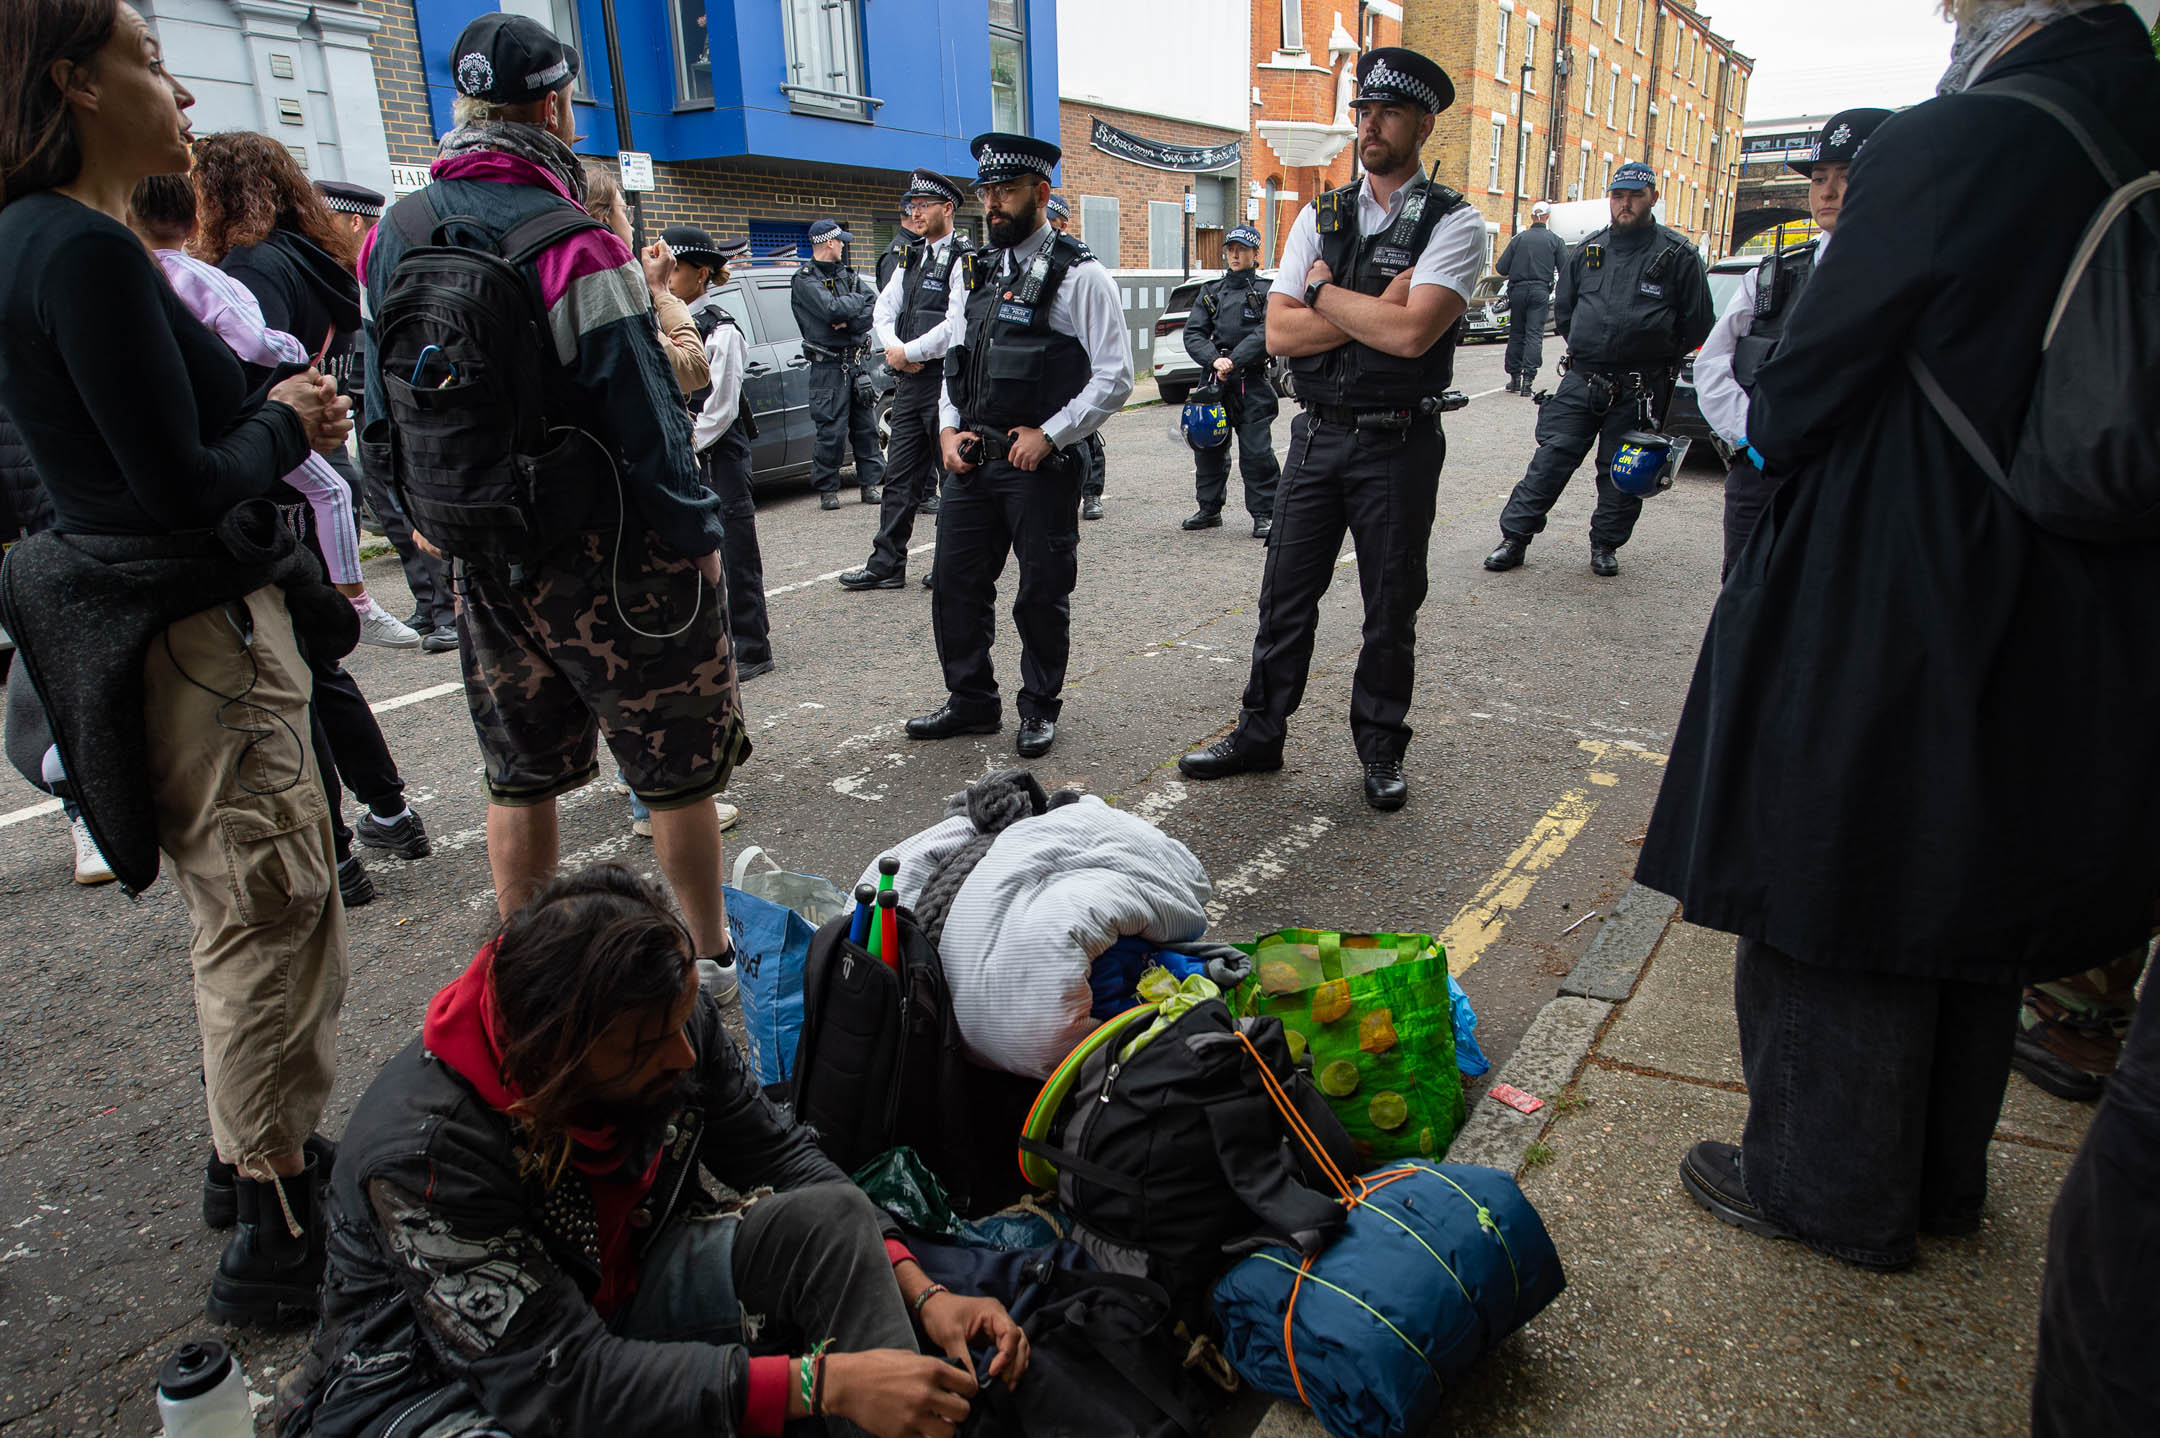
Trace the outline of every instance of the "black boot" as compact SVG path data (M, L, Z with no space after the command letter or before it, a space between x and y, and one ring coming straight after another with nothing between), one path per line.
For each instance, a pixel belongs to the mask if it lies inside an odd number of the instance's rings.
M1489 571L1502 572L1521 566L1524 561L1528 541L1504 534L1501 544L1483 560L1483 567Z
M1515 394L1522 392L1519 387L1518 377L1510 372L1506 388L1506 393Z
M202 1214L205 1225L215 1231L233 1227L237 1217L236 1169L218 1159L213 1148L206 1166L202 1198ZM305 1152L320 1162L326 1183L334 1165L337 1149L336 1143L316 1132L305 1141Z
M328 1171L319 1159L310 1154L300 1175L262 1183L239 1175L235 1180L237 1220L212 1282L205 1312L214 1322L271 1326L288 1316L312 1316L320 1309L319 1289L327 1255L322 1197Z

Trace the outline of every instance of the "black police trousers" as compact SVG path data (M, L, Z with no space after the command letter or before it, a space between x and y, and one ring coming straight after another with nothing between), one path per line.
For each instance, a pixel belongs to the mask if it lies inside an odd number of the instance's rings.
M1585 371L1571 368L1541 406L1535 436L1540 446L1503 510L1499 526L1504 535L1526 543L1545 528L1547 515L1586 456L1595 446L1598 501L1590 526L1591 544L1616 549L1629 541L1643 501L1616 488L1610 480L1610 464L1620 436L1639 425L1637 402L1632 394L1622 392L1602 414L1597 410Z
M1531 281L1510 284L1507 293L1510 320L1504 367L1511 377L1520 377L1527 381L1535 376L1542 364L1544 329L1550 310L1550 289L1546 285Z
M1736 455L1728 472L1724 488L1724 539L1721 578L1729 576L1742 549L1768 507L1778 485L1770 480L1742 453Z
M1294 418L1288 459L1276 499L1260 594L1258 625L1235 743L1249 753L1276 753L1283 747L1288 718L1300 705L1309 672L1321 600L1332 581L1346 531L1354 538L1364 607L1363 646L1353 678L1351 720L1354 742L1362 763L1401 759L1413 732L1405 722L1413 690L1416 616L1427 592L1427 552L1447 440L1434 420L1418 421L1407 431L1358 430L1306 414Z
M387 488L386 477L365 462L359 466L355 491L364 497L381 524L398 557L414 602L414 612L419 616L423 633L455 624L455 598L448 564L424 552L414 543L412 525ZM356 477L342 453L329 456L330 463L351 485Z
M722 555L731 649L738 669L768 662L772 657L752 480L752 445L739 425L733 426L701 455L708 485L719 498L723 526Z
M922 500L938 493L943 474L938 439L940 429L938 407L943 368L933 361L921 374L902 376L895 391L891 415L891 435L885 463L880 524L866 568L881 578L905 574L917 508Z
M1263 371L1257 369L1248 375L1232 377L1226 386L1223 401L1232 426L1248 512L1255 520L1272 515L1281 470L1272 447L1272 426L1279 412L1279 399ZM1231 447L1229 443L1210 449L1196 450L1196 497L1201 511L1220 512L1226 501Z
M1078 514L1085 456L1077 445L1060 451L1031 474L998 459L947 480L938 514L932 627L951 707L971 719L999 718L1002 706L990 652L996 634L995 589L1009 553L1018 559L1019 581L1012 612L1021 643L1021 686L1016 706L1022 719L1057 720L1069 651L1070 598L1077 580Z
M876 428L874 400L855 381L861 370L854 362L813 360L809 366L809 404L816 431L813 459L813 485L819 492L834 493L840 488L839 470L846 450L852 443L856 483L867 488L881 484L884 464Z
M1099 431L1090 434L1085 442L1087 473L1082 482L1082 495L1100 498L1104 493L1106 485L1106 454Z

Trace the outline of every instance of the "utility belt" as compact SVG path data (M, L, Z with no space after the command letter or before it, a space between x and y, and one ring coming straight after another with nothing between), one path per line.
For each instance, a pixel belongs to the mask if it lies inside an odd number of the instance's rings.
M1647 390L1654 392L1676 378L1677 370L1670 366L1626 368L1576 362L1571 355L1561 361L1562 374L1579 372L1584 376L1594 410L1601 414L1607 412L1618 402L1641 394Z
M973 440L962 440L960 447L961 458L978 469L991 462L1008 461L1013 443L1011 433L991 426L982 426L963 419L962 429L978 437ZM1038 472L1078 460L1085 445L1083 441L1057 449L1046 459ZM956 477L964 481L968 476L964 474Z
M819 345L804 341L802 347L804 354L814 363L859 363L866 352L866 344L845 348L836 348Z
M1315 420L1352 429L1402 433L1427 420L1437 420L1438 415L1464 408L1469 400L1461 391L1451 390L1440 395L1420 398L1413 405L1397 408L1367 408L1322 404L1305 404L1306 413Z

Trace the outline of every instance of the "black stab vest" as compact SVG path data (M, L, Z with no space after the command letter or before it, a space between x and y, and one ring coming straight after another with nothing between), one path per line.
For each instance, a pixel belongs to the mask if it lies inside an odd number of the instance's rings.
M970 249L965 238L956 232L950 236L943 264L932 266L928 262L931 246L927 241L911 250L904 261L901 295L901 310L895 326L902 341L914 340L944 322L949 298L948 284L951 264Z
M1003 433L1019 426L1040 426L1081 392L1093 370L1086 349L1078 338L1051 330L1049 317L1053 301L1068 272L1077 264L1096 262L1085 246L1067 235L1055 234L1049 247L1014 256L1023 266L1019 272L999 278L995 272L999 252L988 248L969 252L962 261L968 290L966 342L948 351L946 372L957 405L969 430Z
M1735 343L1732 366L1735 379L1751 397L1761 365L1768 360L1781 340L1795 302L1811 278L1817 255L1817 243L1812 240L1771 255L1757 270L1757 294L1750 331Z
M1442 218L1466 202L1462 194L1421 174L1407 184L1409 192L1395 221L1377 235L1360 236L1358 226L1360 181L1322 195L1315 208L1322 255L1337 283L1358 293L1378 297L1401 272L1411 269ZM1363 408L1407 408L1445 391L1451 382L1454 353L1463 327L1459 323L1449 326L1424 354L1408 358L1393 356L1354 340L1322 353L1289 359L1300 403Z
M715 328L722 322L735 327L735 320L715 302L698 308L692 315L702 341L708 339ZM743 393L738 404L738 413L731 429L741 429L748 438L756 439L758 432L747 393ZM710 383L686 398L693 420L702 410L711 393ZM746 374L741 380L747 386L748 378Z

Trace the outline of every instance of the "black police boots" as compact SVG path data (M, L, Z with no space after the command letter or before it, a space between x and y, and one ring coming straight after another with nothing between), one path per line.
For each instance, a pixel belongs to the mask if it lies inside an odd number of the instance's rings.
M821 492L820 499L820 509L828 511L841 508L841 502L837 492Z
M1517 376L1510 372L1505 392L1512 394L1517 394L1525 392Z
M314 1315L319 1309L319 1289L326 1259L326 1239L323 1200L328 1171L322 1160L311 1153L301 1174L264 1183L241 1176L235 1178L236 1221L211 1285L205 1313L214 1321L230 1324L271 1325L286 1317Z
M1363 766L1363 785L1365 800L1371 808L1383 812L1392 812L1401 809L1407 801L1409 788L1399 760L1366 761Z
M912 740L939 740L966 734L990 734L998 732L1001 727L1001 718L995 714L986 719L973 719L955 710L949 702L930 714L911 718L905 723L905 731Z
M1524 562L1528 541L1504 535L1501 544L1483 560L1483 567L1489 571L1502 572L1521 566Z
M1188 778L1204 781L1218 779L1245 772L1269 772L1281 769L1283 761L1279 750L1272 752L1253 752L1241 748L1233 735L1182 756L1178 762L1179 771Z
M879 589L900 589L905 587L905 572L881 574L866 566L853 570L847 571L838 576L838 586L844 590L855 591Z
M1023 718L1017 734L1016 751L1021 758L1039 758L1049 751L1055 741L1056 726L1054 721L1036 718Z
M1593 543L1591 547L1590 568L1592 573L1599 577L1614 577L1620 572L1616 551L1613 547L1598 545Z
M1220 510L1201 509L1181 523L1181 529L1188 531L1193 531L1221 527L1222 521Z

